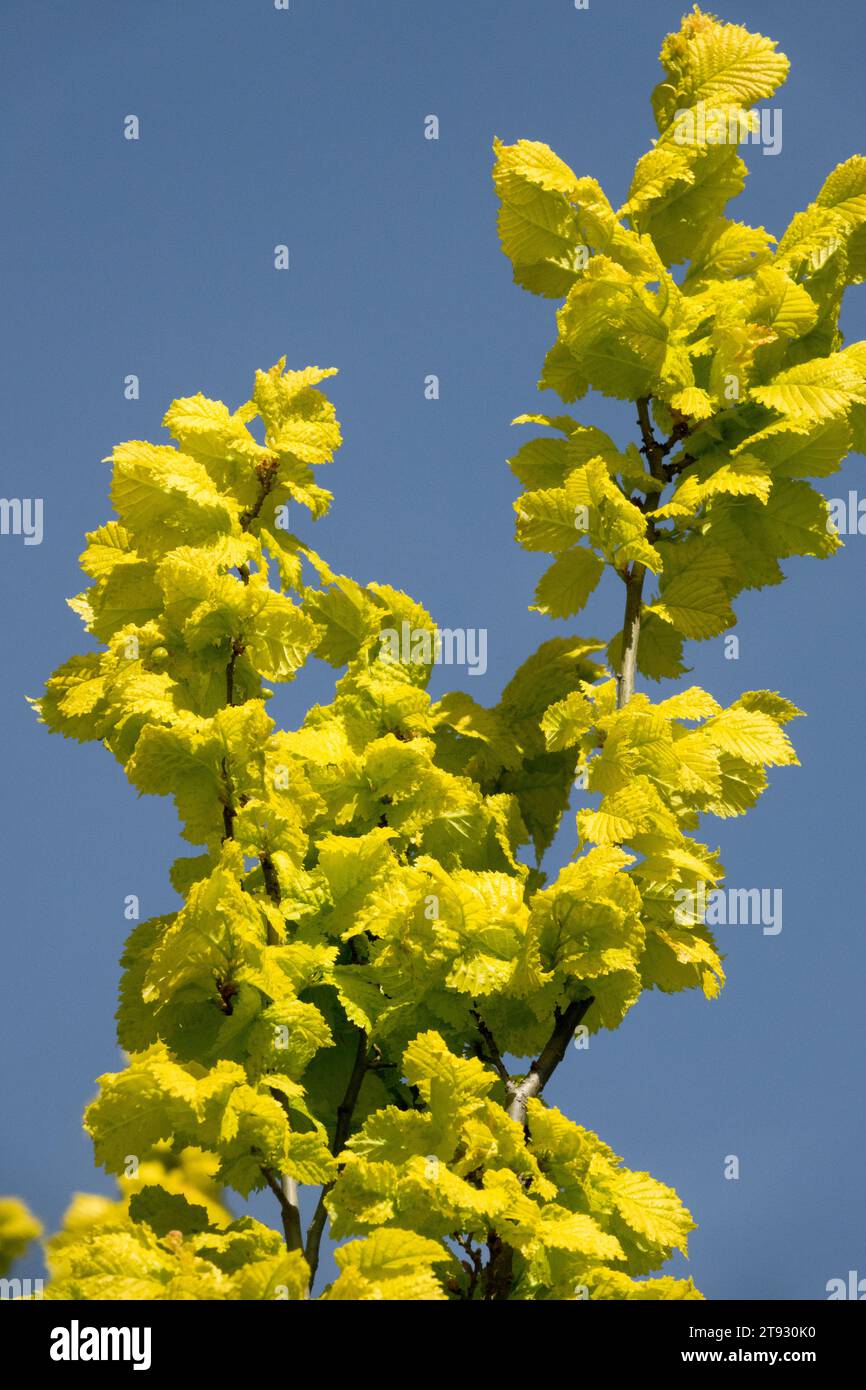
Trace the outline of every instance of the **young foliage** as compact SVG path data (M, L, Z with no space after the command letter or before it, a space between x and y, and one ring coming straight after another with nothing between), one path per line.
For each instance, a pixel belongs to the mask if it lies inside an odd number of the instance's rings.
M685 111L743 118L785 78L788 63L768 40L694 11L661 50L665 77L652 99L660 136L638 165L626 205L615 213L595 179L577 176L543 144L496 145L501 241L520 285L562 302L541 383L571 403L592 388L636 405L641 441L621 449L602 431L564 415L520 417L553 431L521 446L511 464L525 490L517 504L519 542L553 558L536 591L536 608L558 619L580 612L608 567L625 585L624 629L607 644L593 638L554 637L522 664L492 709L457 691L433 702L426 689L436 649L434 620L403 592L343 577L285 525L289 505L321 517L331 500L314 471L331 461L341 433L319 369L258 371L251 400L234 411L201 395L173 402L164 420L174 444L127 443L114 450L111 497L117 517L90 534L81 565L91 584L72 604L98 648L72 658L50 679L37 711L50 730L106 745L139 792L173 797L191 854L171 866L180 908L135 926L124 951L117 1034L129 1064L102 1079L85 1119L100 1164L119 1177L119 1200L78 1198L49 1248L50 1298L308 1298L326 1225L341 1244L325 1299L686 1299L700 1297L691 1281L656 1276L694 1224L673 1190L629 1168L596 1136L546 1104L542 1093L580 1024L590 1032L615 1028L646 989L719 991L723 963L696 902L724 876L717 852L696 838L704 817L739 816L757 802L771 767L797 763L784 726L800 711L774 691L747 692L726 709L694 685L660 700L635 691L635 670L656 681L683 675L682 642L728 631L739 592L781 580L780 558L835 551L824 501L806 479L828 475L863 438L866 346L842 347L837 323L844 286L862 278L866 159L842 165L779 242L724 215L746 172L735 145L678 139ZM279 730L267 710L273 683L291 680L313 655L340 670L331 704L311 708L299 730ZM284 1234L228 1212L221 1194L269 1188L278 1202ZM540 867L578 783L576 853L552 879ZM301 1231L297 1185L321 1189L309 1230ZM409 656L387 638L406 622L415 636Z
M754 103L772 96L787 75L788 62L771 41L695 10L662 45L663 80L652 95L659 138L638 162L626 203L615 213L596 180L578 176L544 144L523 140L510 147L496 142L495 184L500 199L499 234L519 285L563 302L557 312L557 338L547 355L539 384L570 404L592 390L636 405L641 441L620 451L607 435L568 416L518 418L557 431L524 444L511 463L526 492L516 502L518 541L554 557L536 589L536 607L556 618L580 612L608 564L626 581L626 624L607 649L629 696L635 668L653 681L682 675L682 640L716 638L735 624L733 602L740 592L781 582L780 560L796 555L828 556L839 546L824 499L807 479L832 474L850 450L866 448L866 343L843 346L838 324L844 290L866 275L866 158L854 156L831 173L814 201L779 238L729 218L726 210L748 173L737 146L755 130Z
M24 1203L13 1197L0 1197L0 1277L6 1276L12 1265L26 1253L31 1243L39 1237L42 1231L41 1225L32 1214Z

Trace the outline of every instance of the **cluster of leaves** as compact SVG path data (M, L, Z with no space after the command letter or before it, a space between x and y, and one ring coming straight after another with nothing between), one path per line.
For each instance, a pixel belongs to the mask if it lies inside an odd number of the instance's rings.
M308 469L327 460L340 438L332 408L314 385L324 372L286 373L283 362L257 378L253 399L265 420L264 447L249 432L252 406L235 412L200 397L174 403L165 418L180 447L130 444L115 450L113 496L119 519L91 534L82 563L94 584L72 603L105 649L72 659L50 680L38 711L50 728L75 738L102 740L139 791L174 796L185 837L201 851L175 862L170 879L185 901L180 910L137 924L124 953L117 1037L131 1058L125 1071L104 1077L85 1119L101 1165L121 1176L136 1157L201 1150L212 1157L215 1181L244 1195L284 1178L323 1187L335 1234L364 1237L341 1251L342 1272L329 1297L471 1297L493 1286L495 1274L467 1276L453 1242L497 1241L522 1258L512 1284L534 1297L659 1267L684 1240L691 1221L672 1192L621 1168L601 1143L560 1116L554 1131L540 1101L526 1127L509 1116L503 1054L529 1056L543 1048L556 1015L582 999L589 1027L615 1026L644 987L702 984L703 972L648 944L633 856L590 827L595 846L550 885L519 856L532 843L539 857L556 832L579 761L613 769L615 749L641 748L651 775L652 751L630 736L610 701L611 680L589 654L600 644L576 639L549 641L521 667L491 710L458 691L434 703L426 691L432 658L397 660L382 634L408 623L414 633L435 633L433 620L405 594L339 576L281 524L287 501L324 505ZM248 1297L250 1287L307 1288L301 1251L274 1252L274 1235L247 1221L220 1227L186 1210L187 1193L147 1182L148 1198L108 1207L88 1229L77 1209L51 1250L54 1297L101 1296L125 1259L132 1296ZM344 668L331 705L314 707L296 732L275 730L263 682L291 678L310 654ZM704 773L709 786L714 752L708 735ZM684 822L700 797L683 800ZM661 716L670 743L676 722ZM194 491L172 485L196 477Z
M866 449L866 343L843 346L838 324L844 289L866 277L866 157L854 156L833 171L808 209L796 215L780 240L726 216L727 203L742 189L747 170L731 132L751 129L756 101L771 97L788 73L788 62L771 40L695 10L661 48L665 77L652 96L659 137L637 164L626 203L615 213L597 181L576 175L548 146L530 140L497 147L494 179L501 203L500 236L517 282L537 294L564 300L539 384L571 403L592 390L640 405L643 446L619 450L606 433L564 416L522 416L557 431L522 446L511 465L526 490L516 504L520 542L556 557L537 587L536 606L554 617L568 617L582 608L607 564L624 576L636 565L656 578L658 596L645 607L637 663L652 680L682 675L682 640L717 637L735 623L732 602L739 592L781 582L780 559L799 555L828 556L838 547L824 498L806 480L831 475L851 449ZM614 666L620 665L621 637L608 650Z
M46 1258L50 1279L43 1295L50 1300L172 1300L213 1299L228 1300L301 1299L305 1295L308 1275L301 1255L288 1251L279 1233L249 1217L233 1221L215 1177L220 1162L215 1154L193 1146L178 1149L162 1141L137 1168L135 1177L118 1176L119 1199L78 1193L66 1213L63 1230L46 1242Z
M329 1218L340 1272L325 1299L697 1298L692 1281L647 1277L685 1246L692 1220L673 1190L624 1166L601 1140L545 1104L540 1093L581 1021L589 1031L616 1027L644 989L719 991L722 959L701 916L673 910L686 894L722 878L718 855L694 838L702 815L741 815L766 787L766 768L797 762L783 727L799 710L772 691L748 692L726 709L695 686L658 703L633 691L632 664L654 678L682 674L681 642L726 630L737 591L780 579L779 557L833 551L823 501L803 478L830 472L862 428L864 354L840 347L836 323L843 284L858 277L866 160L842 166L780 244L721 215L745 168L734 148L675 142L674 112L704 103L745 110L775 89L788 67L769 41L695 12L661 52L668 77L653 97L661 137L638 167L628 204L615 214L594 179L578 178L542 144L496 147L501 237L520 284L564 301L542 381L571 401L593 388L637 403L643 444L620 451L604 433L561 416L531 418L558 433L523 446L512 464L526 490L517 505L520 542L555 557L536 594L538 608L558 618L580 610L607 565L627 586L625 630L610 643L557 636L524 662L491 709L458 692L430 700L434 620L404 593L340 575L285 525L289 504L321 516L331 500L313 471L331 460L341 434L319 370L257 372L252 401L234 411L201 395L174 402L164 419L175 444L126 443L113 452L112 500L118 517L91 534L81 564L92 585L72 603L100 648L72 659L53 676L37 709L50 730L106 744L139 792L173 796L192 855L175 861L170 878L184 905L135 927L124 953L117 1033L129 1066L104 1078L85 1119L100 1163L122 1181L120 1201L79 1200L50 1248L52 1298L306 1298ZM312 708L297 731L275 729L267 684L290 680L312 656L341 670L331 704ZM575 857L550 882L540 866L578 781L598 801L578 811ZM247 1218L233 1222L218 1193L268 1187L280 1202L285 1238ZM305 1241L300 1228L297 1183L322 1189ZM397 656L382 634L407 628L425 638ZM658 598L643 603L645 574L658 576ZM690 260L680 284L668 267ZM505 1058L531 1059L515 1076Z

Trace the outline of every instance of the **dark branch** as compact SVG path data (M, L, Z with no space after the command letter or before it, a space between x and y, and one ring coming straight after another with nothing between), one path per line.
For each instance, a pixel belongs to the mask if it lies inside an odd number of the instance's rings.
M357 1038L356 1055L343 1100L338 1108L334 1137L331 1150L334 1157L339 1157L350 1134L352 1117L370 1060L367 1035L363 1029L357 1028ZM310 1290L313 1285L318 1267L321 1241L327 1217L326 1198L333 1186L333 1181L323 1186L313 1217L308 1228L305 1255L310 1271Z
M245 642L239 638L233 638L231 644L231 651L226 670L226 704L231 707L234 702L234 676L237 659L245 651Z
M626 586L626 601L622 635L622 652L617 684L617 707L625 706L634 694L646 568L640 562L634 561L619 573ZM637 400L638 423L642 439L640 450L647 459L652 476L664 489L692 459L686 454L675 463L666 465L664 461L668 454L691 433L691 428L685 420L677 422L669 439L663 442L656 439L651 422L649 396ZM636 505L645 513L658 505L654 494L649 492L646 496L637 500ZM656 530L652 518L647 518L646 538L651 542L656 538Z
M261 1166L263 1176L280 1204L283 1225L287 1249L291 1251L302 1250L303 1246L299 1209L291 1191L285 1191L285 1184L293 1184L293 1180L284 1178L279 1180L269 1168Z
M256 470L260 485L259 493L255 502L250 509L241 514L240 519L241 530L247 530L251 522L259 516L265 500L272 489L276 480L278 468L278 461L277 457L271 457L258 465Z
M237 813L233 800L233 791L228 771L227 760L223 758L221 764L221 769L225 791L225 798L223 802L222 811L224 830L223 840L232 839L234 834L234 823Z
M510 1076L501 1056L499 1049L488 1026L474 1008L472 1014L475 1020L483 1046L479 1046L478 1051L480 1058L494 1068L501 1079L505 1082L507 1087L510 1083Z
M520 1123L525 1124L527 1101L540 1095L555 1070L563 1060L566 1050L575 1030L594 1001L590 997L571 1002L564 1012L556 1010L553 1030L539 1057L531 1064L528 1074L520 1083L510 1083L511 1101L508 1110L509 1115Z
M281 894L275 866L270 854L264 852L260 857L260 863L262 870L265 887L269 897L274 904L278 906L281 902Z

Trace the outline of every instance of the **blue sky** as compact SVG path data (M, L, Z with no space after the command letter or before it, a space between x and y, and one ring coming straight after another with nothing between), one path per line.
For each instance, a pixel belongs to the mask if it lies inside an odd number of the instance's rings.
M247 398L253 371L280 358L341 368L331 387L347 437L328 481L337 496L331 516L307 533L341 571L406 588L445 625L488 629L488 673L462 684L490 704L517 664L557 630L608 636L621 626L621 595L612 583L567 627L526 611L542 563L512 541L514 481L504 462L520 441L512 417L556 404L533 387L552 332L553 306L518 289L498 248L490 173L492 137L544 139L578 172L597 176L616 205L652 133L649 99L662 35L677 26L684 0L594 0L581 12L568 0L294 0L281 12L268 0L91 0L86 6L6 0L2 82L5 322L3 349L4 496L44 498L44 543L0 536L4 604L2 701L4 962L1 1190L23 1194L51 1229L75 1190L110 1190L79 1124L97 1075L120 1064L112 1026L127 893L138 893L145 916L175 907L166 872L179 844L171 803L136 797L108 753L48 736L23 700L83 639L64 598L84 587L76 562L84 534L110 515L104 457L119 439L161 436L160 419L171 398L200 391L236 404ZM773 937L750 925L718 929L730 980L721 998L645 996L620 1028L567 1059L547 1095L626 1158L676 1187L698 1219L688 1269L709 1298L822 1299L828 1279L866 1270L866 1217L862 1200L864 899L862 703L866 538L855 534L832 561L789 561L787 584L739 600L740 660L726 661L721 640L689 647L693 678L725 702L746 688L778 688L810 715L792 728L803 766L773 773L770 790L749 817L713 827L732 886L781 888L784 929ZM836 163L863 148L863 10L856 4L739 0L720 14L778 38L794 67L775 102L784 115L781 153L746 152L752 174L736 215L779 234ZM318 665L279 696L278 713L289 724L329 691L333 674ZM625 442L636 436L629 408L591 397L575 413ZM843 322L848 340L866 337L865 295L852 290ZM822 485L829 498L860 488L861 457ZM273 269L273 247L289 245L290 270ZM140 376L140 400L123 399L126 374ZM127 114L140 117L140 140L122 139ZM424 140L426 115L439 116L440 140ZM439 375L440 400L425 400L424 378ZM729 1154L740 1157L739 1181L722 1176ZM570 855L571 817L552 864ZM255 1210L277 1224L268 1193ZM436 693L453 682L439 669Z

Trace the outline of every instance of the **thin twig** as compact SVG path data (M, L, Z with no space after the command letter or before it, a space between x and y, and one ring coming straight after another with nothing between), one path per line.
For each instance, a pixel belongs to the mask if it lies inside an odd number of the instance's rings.
M250 523L259 516L262 507L267 496L272 489L276 481L279 461L274 455L259 464L256 470L260 485L259 495L251 508L241 514L239 519L241 529L245 531L249 528Z
M477 1011L473 1008L472 1013L485 1048L479 1047L479 1054L482 1060L487 1061L495 1069L501 1080L505 1082L507 1087L510 1083L510 1075L503 1061L497 1044L488 1026Z

